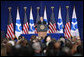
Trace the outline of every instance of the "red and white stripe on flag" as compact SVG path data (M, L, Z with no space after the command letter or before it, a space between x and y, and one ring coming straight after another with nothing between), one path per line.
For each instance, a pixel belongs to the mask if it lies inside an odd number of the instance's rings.
M35 28L35 34L37 34L37 28ZM33 26L36 27L38 25L36 24Z
M67 22L65 26L65 30L64 34L65 38L69 39L71 37L70 28L70 22Z
M29 29L28 22L24 24L23 25L23 34L28 34Z
M35 28L35 34L37 34L37 28Z
M54 23L53 25L50 21L49 29L49 33L56 33L56 24Z
M7 31L6 38L10 38L14 39L15 35L14 34L13 23L9 24L11 25L7 25Z

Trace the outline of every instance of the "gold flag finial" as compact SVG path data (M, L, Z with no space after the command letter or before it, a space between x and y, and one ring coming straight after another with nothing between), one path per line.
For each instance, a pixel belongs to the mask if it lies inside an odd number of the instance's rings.
M41 7L37 7L38 11L40 8Z
M66 6L67 10L69 7L70 6Z
M25 12L27 8L28 7L24 7Z
M55 6L50 7L53 9L54 7Z
M54 6L51 7L51 8L53 12Z
M8 7L10 13L11 10L11 7Z

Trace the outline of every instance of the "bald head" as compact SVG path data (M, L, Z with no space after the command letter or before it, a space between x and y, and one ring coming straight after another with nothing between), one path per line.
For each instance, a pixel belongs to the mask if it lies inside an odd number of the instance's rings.
M40 19L43 23L43 17L40 17Z

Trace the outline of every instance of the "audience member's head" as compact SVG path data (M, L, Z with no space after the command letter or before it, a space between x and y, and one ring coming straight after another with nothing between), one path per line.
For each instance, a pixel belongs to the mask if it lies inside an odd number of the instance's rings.
M34 35L32 35L30 39L31 42L36 42L36 36Z
M12 47L12 44L11 43L7 43L6 46L7 55L10 55Z
M64 52L67 56L70 55L70 48L66 47L62 47L62 52Z
M7 44L8 41L6 39L2 41L2 43Z
M61 44L60 41L58 41L54 43L54 45L55 49L59 49Z
M56 39L54 38L51 39L53 40L51 41L56 42Z
M82 45L78 45L76 49L76 51L72 50L73 52L72 51L73 56L83 56L83 46ZM75 48L75 47L74 46L74 48Z
M20 36L19 35L18 40L22 39L22 36Z
M1 44L1 56L7 56L6 46L3 44Z
M73 38L72 36L72 42L76 42L77 39L75 35Z
M46 42L52 41L51 40L51 36L46 36L44 40Z
M76 40L77 45L82 45L81 40L79 39Z
M8 41L8 43L12 44L13 47L15 45L15 42L12 40Z
M27 43L28 43L27 40L23 40L22 38L21 45L22 46L26 47Z
M51 41L48 45L48 49L53 49L54 47L54 43L56 42Z
M36 42L32 44L32 48L33 48L35 53L40 53L41 51L41 46L39 42Z
M65 46L70 48L71 50L72 46L72 42L69 40L65 40Z
M61 41L64 43L65 43L65 39L62 37L58 40Z
M79 54L83 55L83 47L84 46L81 45L77 46L77 53L81 53Z
M49 49L48 48L47 53L46 55L49 56L56 56L56 52L55 54L54 49Z

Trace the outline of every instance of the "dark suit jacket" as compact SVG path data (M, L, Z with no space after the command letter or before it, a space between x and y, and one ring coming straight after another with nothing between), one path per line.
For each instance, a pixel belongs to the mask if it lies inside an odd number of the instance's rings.
M43 24L41 23L46 24L46 23L44 20L43 22L39 21L38 22L37 24Z
M39 20L37 24L42 24L41 20L40 22ZM44 20L43 22L44 26L46 23ZM37 25L34 27L37 28ZM49 28L48 24L47 27Z

